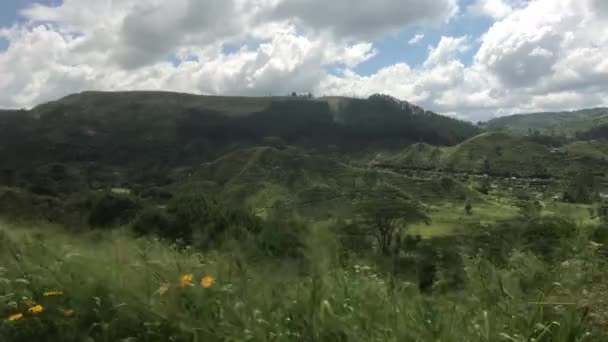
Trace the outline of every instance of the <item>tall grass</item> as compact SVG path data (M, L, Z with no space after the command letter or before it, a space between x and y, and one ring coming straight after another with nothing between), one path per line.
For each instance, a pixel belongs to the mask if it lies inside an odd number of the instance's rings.
M414 283L390 277L368 260L345 262L337 255L335 242L326 226L312 228L302 259L284 259L252 258L245 248L235 247L203 253L194 249L180 248L152 239L136 239L122 231L69 235L59 228L28 229L3 226L0 234L0 341L339 341L607 341L606 322L602 322L602 311L589 298L608 294L596 285L608 280L602 270L603 262L589 247L589 241L584 234L570 245L574 250L557 263L550 264L526 251L514 251L506 267L498 268L482 257L473 256L465 258L464 285L460 290L441 290L441 276L432 294L421 294ZM200 278L210 276L216 280L209 289L200 285ZM193 275L192 284L180 284L180 278L188 273ZM43 312L29 312L33 305L42 305ZM13 321L7 318L19 313L24 316ZM63 291L59 294L44 296L47 291Z

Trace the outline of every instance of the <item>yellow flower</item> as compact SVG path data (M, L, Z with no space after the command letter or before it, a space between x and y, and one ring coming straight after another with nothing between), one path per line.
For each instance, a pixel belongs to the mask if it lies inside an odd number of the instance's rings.
M215 280L212 276L206 276L202 278L200 284L201 282L201 286L205 288L211 288Z
M74 316L72 315L76 312L75 311L71 309L67 309L63 311L63 313L65 317L69 317Z
M192 285L193 275L194 274L185 274L180 277L180 286L183 288L187 287Z
M23 314L19 313L15 314L14 314L8 317L8 320L11 321L16 321L22 318L23 318Z
M43 311L44 311L44 307L41 305L36 305L28 309L28 311L35 314L40 313Z
M63 295L63 291L48 291L43 293L43 296L47 297L52 296L59 296Z

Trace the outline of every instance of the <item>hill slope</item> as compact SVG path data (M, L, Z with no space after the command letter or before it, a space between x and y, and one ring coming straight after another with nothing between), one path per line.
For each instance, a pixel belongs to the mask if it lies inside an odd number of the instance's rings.
M479 129L470 124L433 113L387 96L376 95L368 99L281 97L267 97L261 98L204 96L157 92L127 92L115 93L85 92L39 106L27 112L0 116L0 146L13 146L3 157L6 161L31 163L31 161L98 162L108 163L155 162L174 164L214 159L238 147L261 145L269 140L316 149L336 148L346 152L374 148L402 147L413 142L421 141L433 144L448 145L456 144L478 133Z
M452 171L476 174L487 174L501 176L543 177L563 177L577 172L583 168L589 168L601 173L608 168L608 162L605 153L607 144L596 142L577 142L566 145L559 149L546 147L533 141L528 137L502 132L490 132L481 134L453 147L437 147L424 144L416 144L409 147L397 154L382 158L376 163L392 167L403 168Z
M562 134L570 136L574 136L578 132L583 132L591 129L597 126L608 123L608 108L594 108L575 111L533 113L512 115L493 119L483 124L482 127L492 130L505 130L516 133L522 134L526 134L531 130L536 130L541 132Z
M203 188L210 192L236 204L244 204L262 211L279 206L296 210L303 216L346 215L353 212L352 202L372 191L378 186L387 184L409 194L414 194L427 203L462 200L476 197L468 188L455 181L447 191L442 185L439 179L418 179L381 171L350 165L328 158L305 153L296 149L279 150L267 147L256 147L235 151L201 167L189 177L185 177L176 185L178 189Z

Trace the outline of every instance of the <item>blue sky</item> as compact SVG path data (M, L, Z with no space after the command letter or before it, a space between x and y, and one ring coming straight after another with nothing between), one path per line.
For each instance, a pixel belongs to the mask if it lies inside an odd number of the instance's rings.
M397 33L393 33L374 41L374 47L379 51L377 55L356 67L355 71L366 76L387 65L404 62L413 66L422 64L428 55L428 46L435 46L444 35L457 36L467 36L472 37L471 42L472 48L462 55L462 62L466 65L470 64L476 50L474 47L478 44L475 39L485 32L492 23L490 19L484 17L472 16L465 13L446 24L427 28L422 26L406 28ZM35 3L58 7L62 4L62 0L2 0L0 4L0 27L9 27L24 20L19 11ZM227 43L224 47L225 53L231 53L239 50L241 45ZM417 44L413 45L407 43L415 34L423 34L424 38ZM0 37L0 51L6 49L9 41ZM460 2L460 7L464 9L474 2L474 0L465 0ZM169 59L174 62L178 61L172 54Z
M608 2L601 0L380 0L239 0L243 7L234 0L0 0L0 108L28 107L83 90L164 90L204 94L247 95L289 94L293 91L322 95L368 96L375 93L385 93L438 112L474 121L512 113L552 110L564 110L608 105ZM423 36L415 43L409 43L417 35Z
M478 38L490 27L493 22L487 18L464 15L447 24L436 28L413 27L405 29L397 34L388 35L382 39L375 42L375 46L379 52L376 56L358 66L355 70L363 75L370 75L380 68L387 65L403 62L413 66L421 65L425 60L428 54L428 47L437 45L442 36L469 36L471 48L461 55L461 61L466 65L470 65L479 46ZM412 45L407 43L417 34L423 34L424 38L416 44Z
M29 6L36 3L51 5L60 5L62 2L62 0L36 0L38 1L30 0L2 0L0 3L0 27L9 27L13 25L18 23L23 22L24 18L19 14L20 10ZM9 43L7 39L0 37L0 51L5 50Z

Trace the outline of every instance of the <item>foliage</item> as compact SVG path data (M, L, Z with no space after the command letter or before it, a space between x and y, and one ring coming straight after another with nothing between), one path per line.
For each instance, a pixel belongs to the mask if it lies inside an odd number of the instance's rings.
M467 200L465 204L465 211L467 215L472 215L472 208L473 210L472 204L470 200Z
M608 110L607 108L596 108L576 111L558 112L533 113L505 116L491 120L483 124L482 127L492 130L506 130L524 135L530 131L539 133L536 135L546 134L554 136L557 135L573 135L577 132L586 130L602 122L606 122Z
M360 224L367 228L367 234L374 237L380 251L385 255L389 255L392 247L402 230L405 231L408 225L420 222L428 222L429 218L421 205L403 193L396 189L386 186L381 186L366 194L364 199L359 204Z
M0 156L8 167L22 168L35 162L53 162L74 163L93 162L118 165L173 165L217 158L236 147L258 145L267 137L277 137L288 143L302 147L324 149L331 144L347 151L359 150L370 145L403 147L405 143L421 141L437 144L450 145L458 143L478 133L478 129L471 124L427 111L406 103L396 104L392 98L372 97L366 100L350 99L336 110L331 109L329 100L303 97L216 97L157 92L139 92L117 93L86 92L69 96L59 100L38 106L30 111L10 113L0 117L0 145L7 147L0 150Z
M510 253L504 265L497 265L481 255L473 254L465 258L460 279L461 290L436 291L444 284L441 267L436 267L431 287L437 290L425 295L407 280L389 278L375 266L362 260L356 263L336 264L332 262L330 236L323 235L310 239L305 248L306 263L276 259L257 262L236 250L202 253L193 249L177 249L158 241L143 239L135 240L118 232L75 236L50 228L33 232L13 226L0 234L1 289L0 310L0 340L93 341L187 341L214 340L415 341L439 340L446 341L603 341L607 338L601 298L607 293L598 285L606 282L605 261L592 251L579 248L591 243L586 234L576 234L563 241L571 241L563 249L576 251L560 255L553 261L545 261L529 251L514 250ZM439 252L423 251L430 245L426 244L419 260L452 260L452 256L441 257ZM419 272L428 272L430 267L420 264Z
M535 200L528 200L526 201L522 201L519 206L520 206L520 212L522 217L526 220L534 220L540 218L542 213L542 206L540 202Z
M584 169L580 171L573 177L571 179L567 185L563 197L564 201L568 202L577 203L590 203L594 200L594 196L593 191L596 186L595 182L595 178L589 169Z
M127 224L134 218L136 217L137 213L141 208L141 204L136 200L126 195L118 195L110 192L106 192L99 196L95 196L91 199L92 203L91 211L89 215L88 223L94 227L107 227Z

